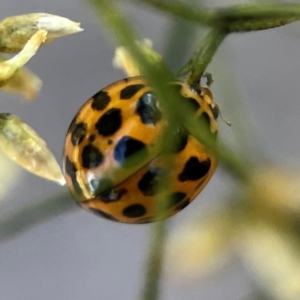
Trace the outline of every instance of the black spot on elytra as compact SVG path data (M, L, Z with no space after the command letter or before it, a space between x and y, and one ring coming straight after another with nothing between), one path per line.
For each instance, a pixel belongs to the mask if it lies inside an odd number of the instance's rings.
M121 127L122 121L121 110L117 108L111 108L101 116L98 120L95 125L95 127L100 135L104 136L108 136L112 135Z
M88 169L97 167L101 165L104 159L104 157L103 155L98 148L90 144L84 147L81 155L82 157L82 165L83 167Z
M187 130L181 127L179 127L170 134L174 135L171 137L171 141L172 141L168 152L171 153L178 153L182 151L186 147L188 140L188 134Z
M186 193L180 192L176 192L172 193L169 197L169 207L171 207L175 206L179 203L186 197Z
M120 99L123 100L127 100L131 98L140 90L146 85L142 84L132 84L134 85L130 85L124 88L120 91Z
M65 171L67 175L71 178L73 188L76 195L77 196L83 195L82 194L82 190L77 180L76 174L77 170L76 166L74 165L68 156L66 156L65 161Z
M110 139L107 141L108 145L110 145L114 142Z
M118 220L109 214L102 211L98 209L93 207L89 207L88 210L97 215L98 216L99 216L108 220L120 222Z
M70 124L67 132L70 133L72 132L72 129L76 123L76 121L79 115L79 113L77 113L76 116L75 116Z
M71 132L71 141L74 147L78 145L82 142L86 134L87 126L87 124L83 122L76 124L75 123L70 127L69 132Z
M123 136L118 142L114 150L114 158L117 162L126 167L127 166L131 166L131 164L126 165L126 160L136 154L139 156L138 161L134 161L134 163L138 163L139 161L144 159L147 155L147 150L146 145L142 142L129 136Z
M176 210L182 210L183 209L190 204L190 199L188 198L185 200L176 207Z
M95 141L96 137L93 133L90 137L89 135L89 142L92 143Z
M138 187L141 192L146 196L153 196L157 194L159 185L163 177L164 173L162 169L153 167L148 170L142 177L138 183Z
M189 180L193 181L198 180L205 176L208 172L210 168L211 164L211 162L209 158L203 162L199 161L197 157L193 156L186 162L186 163L182 172L178 176L178 180L182 182Z
M123 215L127 217L132 218L141 217L146 214L146 207L141 204L134 204L127 207L123 210Z
M101 195L96 198L100 200L103 202L108 203L120 200L124 194L125 194L128 192L125 188L117 189L112 188L112 189L107 190L104 192L100 194Z
M157 102L155 97L152 93L148 92L147 92L139 98L136 108L136 112L140 117L143 124L150 124L155 125L162 118L162 114L161 113L157 106Z
M111 99L107 92L102 90L101 90L92 97L92 102L91 107L96 110L101 110L105 109L108 105L110 103Z

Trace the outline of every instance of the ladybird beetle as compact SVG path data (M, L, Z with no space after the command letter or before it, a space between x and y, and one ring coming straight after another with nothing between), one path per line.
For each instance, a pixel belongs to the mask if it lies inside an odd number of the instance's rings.
M156 197L161 191L158 187L164 173L164 162L166 155L173 158L174 166L169 173L170 191L168 207L166 213L168 218L184 208L198 195L208 182L217 167L217 159L180 124L172 131L174 136L174 146L172 151L162 153L159 145L163 130L168 126L153 92L142 76L135 76L118 81L101 90L88 100L81 108L73 120L67 132L64 151L64 174L71 193L80 206L97 215L118 222L140 224L154 222ZM204 119L213 137L217 137L218 131L217 119L219 110L209 89L204 87L193 88L182 82L174 82L184 101L188 101L196 117ZM133 156L139 158L128 163Z

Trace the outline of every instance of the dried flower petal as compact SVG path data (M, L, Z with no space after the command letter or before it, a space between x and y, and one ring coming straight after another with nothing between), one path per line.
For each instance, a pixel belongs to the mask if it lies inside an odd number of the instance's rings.
M79 32L83 30L80 26L80 23L76 23L66 18L54 15L43 13L32 13L24 15L14 16L4 19L0 24L0 52L13 53L20 51L24 46L29 39L39 30L46 30L48 34L47 35L48 42L56 38L75 33Z
M113 60L113 66L116 68L122 69L128 76L135 76L142 75L138 65L135 60L128 52L125 47L121 46L122 47L117 47L115 53ZM155 63L156 62L161 61L162 57L156 52L152 49L152 41L149 39L144 39L140 41L136 41L137 44L145 53L148 57L151 60Z
M5 85L15 74L17 70L27 63L30 58L34 55L39 47L45 40L47 33L45 30L39 30L34 34L26 44L20 53L19 53L12 58L8 60L4 61L0 63L0 87Z
M55 181L63 185L65 181L59 166L53 155L48 148L44 140L40 138L34 130L16 116L8 113L0 113L0 148L6 155L29 171L44 178Z

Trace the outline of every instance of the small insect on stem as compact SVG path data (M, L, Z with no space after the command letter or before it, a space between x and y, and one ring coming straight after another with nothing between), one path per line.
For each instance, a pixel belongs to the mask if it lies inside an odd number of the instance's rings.
M185 208L199 194L209 181L218 164L218 159L196 138L183 126L171 126L165 119L152 89L141 75L120 80L103 88L86 101L74 118L70 126L66 137L64 151L64 174L70 191L75 200L85 209L100 217L117 222L133 224L143 224L157 221L156 196L160 197L158 206L167 208L166 213L158 219L161 220L170 217ZM194 115L208 124L207 133L211 139L218 139L218 126L217 117L220 109L215 106L213 96L208 88L203 88L198 84L195 89L186 83L179 81L171 83L191 108ZM165 198L161 196L160 186L168 172L165 162L169 160L171 154L173 163L168 182L169 189L165 192ZM167 129L170 133L174 147L165 151L161 151L161 136ZM165 203L165 199L171 199Z

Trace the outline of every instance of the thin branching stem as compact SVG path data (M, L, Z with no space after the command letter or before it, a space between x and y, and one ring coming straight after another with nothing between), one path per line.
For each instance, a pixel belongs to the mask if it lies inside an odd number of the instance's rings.
M184 2L168 3L158 0L136 0L136 2L144 3L163 11L198 23L203 26L204 25L215 28L217 28L228 33L237 32L243 32L268 29L281 26L300 20L300 4L291 3L281 4L256 4L252 3L241 5L232 6L224 8L212 9L205 9L200 7L196 8L185 4Z
M198 60L202 58L201 57L204 52L207 48L207 44L209 44L211 40L211 32L210 32L203 38L202 38L200 42L196 48L188 62L182 67L179 70L176 75L178 76L176 77L180 77L187 74L187 73L191 72Z
M203 75L208 65L211 61L215 53L222 42L226 35L225 33L217 29L210 32L205 40L205 44L201 42L197 50L199 54L195 60L192 68L190 73L186 79L185 81L190 85L193 86L199 84L199 80Z
M193 7L193 8L188 5L184 4L184 2L178 2L180 1L166 3L166 2L159 0L136 0L137 3L147 4L160 10L167 13L181 17L190 21L194 21L204 26L215 26L218 16L216 11L211 9L210 10L202 8L198 6L197 8Z
M166 222L162 221L154 224L152 234L150 241L150 245L149 249L150 249L147 260L147 267L144 285L142 291L141 300L155 300L159 299L162 270L164 250L166 235Z
M54 195L42 200L37 201L24 207L5 217L1 218L0 223L0 240L1 242L15 237L22 233L23 233L36 225L61 215L70 211L76 208L75 202L71 200L68 192L64 192L57 195Z

